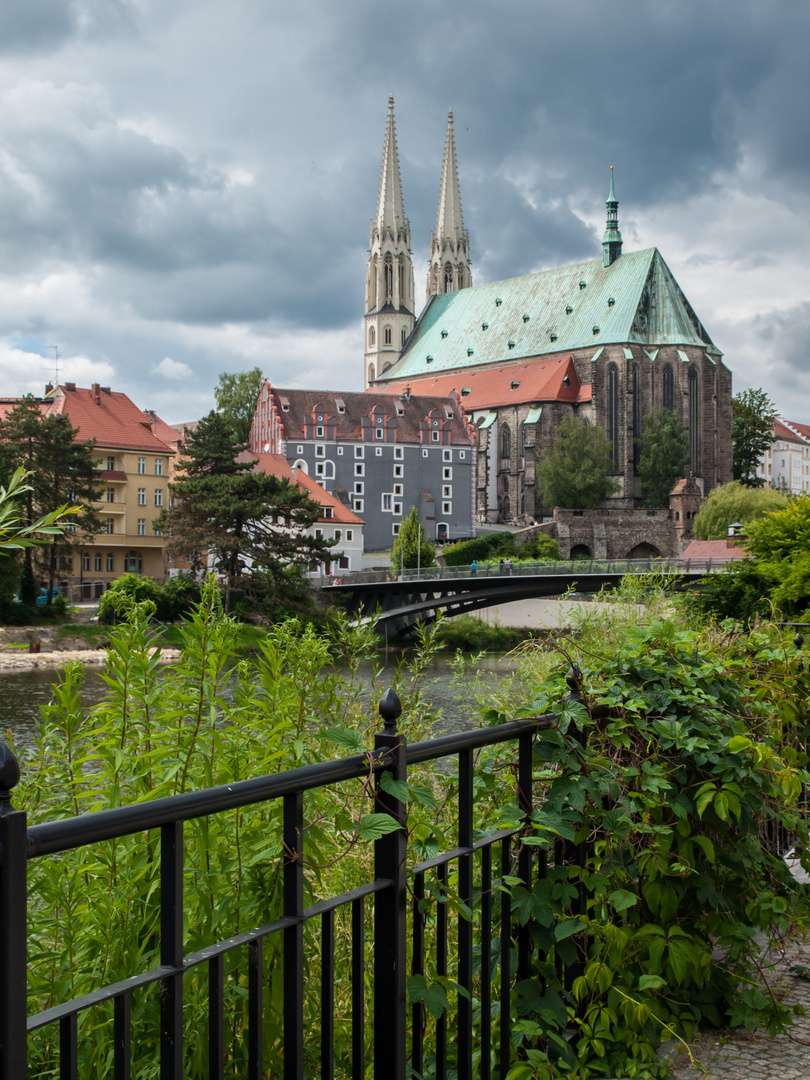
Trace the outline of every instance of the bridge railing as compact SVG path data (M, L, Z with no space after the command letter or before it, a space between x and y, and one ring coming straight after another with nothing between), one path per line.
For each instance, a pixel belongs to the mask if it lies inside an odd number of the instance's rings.
M639 574L655 572L688 573L710 573L728 565L724 560L710 559L669 559L658 558L639 560L610 560L602 559L523 563L515 563L511 566L487 563L476 566L437 566L424 569L346 571L335 575L321 575L318 584L322 587L335 587L392 582L445 581L478 578L623 574Z
M336 1011L335 982L350 979L350 1017L340 1016L341 1029L352 1033L345 1069L365 1077L370 1056L375 1080L405 1080L409 1068L420 1076L430 1054L440 1062L451 1048L459 1080L471 1079L475 1054L480 1077L505 1076L509 1066L513 985L529 975L530 928L516 925L498 882L507 875L529 886L534 875L545 876L545 859L535 861L520 836L531 831L533 744L535 732L554 723L554 716L533 718L408 745L396 728L400 705L390 690L379 707L385 724L367 753L217 787L37 825L11 805L20 770L8 747L0 742L0 1076L5 1080L26 1080L29 1036L46 1028L57 1059L52 1066L63 1077L77 1077L81 1050L89 1040L103 1040L109 1054L103 1075L125 1080L158 1057L161 1080L197 1076L188 1063L204 1046L205 1077L231 1075L237 1039L251 1080L270 1074L296 1080L306 1075L335 1076ZM139 833L159 866L160 892L138 900L155 906L160 962L156 967L115 972L116 981L27 1017L27 938L39 914L35 897L27 896L27 862L36 859L62 860L66 851ZM184 825L193 820L275 800L282 803L280 835L267 841L283 845L283 906L265 925L185 951L190 928L184 926ZM405 782L414 765L433 761L456 792L457 835L450 847L408 869L409 837L404 827L375 839L372 869L357 858L357 879L348 893L318 896L306 907L304 897L320 878L305 877L304 836L314 813L307 794L353 780L373 781L378 811L406 825L407 806L383 787L383 775ZM523 826L492 831L474 785L475 752L501 743L511 746L513 792ZM433 1022L420 1001L407 1005L406 976L427 975L432 961L435 976L456 982L448 1010ZM208 1029L190 1031L184 1017L184 991L207 995ZM134 1005L150 994L160 1017L157 1031L133 1029ZM335 972L335 918L351 937L347 972ZM262 1031L269 1009L284 1022L282 1044L269 1047ZM268 972L264 948L279 949L284 976L280 998L267 987L280 985L277 972ZM236 1001L244 1009L245 1027L224 1039L224 1021ZM305 1012L305 995L320 997L318 1020ZM458 906L447 904L448 884L456 891ZM425 896L439 899L429 915Z

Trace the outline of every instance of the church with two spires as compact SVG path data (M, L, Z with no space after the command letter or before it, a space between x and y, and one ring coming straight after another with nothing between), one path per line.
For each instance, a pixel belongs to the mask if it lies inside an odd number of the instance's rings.
M473 476L475 515L479 522L525 523L550 512L536 494L535 466L553 443L562 418L573 415L603 428L608 438L617 493L606 505L618 509L640 506L639 441L646 417L661 409L675 410L688 432L692 474L703 495L732 478L731 419L731 372L657 248L624 253L612 172L601 258L481 285L473 285L469 237L463 223L452 111L448 118L436 227L431 236L425 305L417 315L409 220L405 216L392 99L389 103L376 216L372 218L365 292L364 347L364 386L374 394L455 397L477 435Z

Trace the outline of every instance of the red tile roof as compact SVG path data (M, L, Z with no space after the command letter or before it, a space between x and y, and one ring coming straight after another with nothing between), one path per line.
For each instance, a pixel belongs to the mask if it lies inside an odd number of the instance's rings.
M301 469L292 470L283 454L257 453L245 451L237 456L237 460L243 462L255 461L253 470L282 479L286 479L292 484L298 484L311 499L324 507L332 507L331 517L321 516L320 521L329 521L352 525L362 526L365 522L336 498L319 485L316 481Z
M452 372L447 374L386 384L386 388L395 393L401 393L410 385L412 397L428 394L445 396L454 391L459 395L465 409L471 410L508 405L557 401L574 402L591 398L582 396L582 392L590 388L581 387L571 355L533 360L525 363L501 365L497 367Z
M704 541L698 540L692 540L681 555L681 560L690 558L701 559L709 559L727 561L732 561L744 558L748 555L745 548L725 539Z
M77 438L82 441L93 439L99 447L164 454L171 452L171 447L153 434L150 418L132 402L126 394L95 385L92 389L78 388L69 383L53 390L43 399L42 408L48 414L65 414L78 432Z

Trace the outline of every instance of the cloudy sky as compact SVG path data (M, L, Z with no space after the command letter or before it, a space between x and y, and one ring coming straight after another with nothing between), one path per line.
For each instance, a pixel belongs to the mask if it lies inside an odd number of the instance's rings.
M810 423L810 93L810 5L804 0L412 0L396 5L354 0L27 0L0 6L0 395L40 392L53 373L57 346L60 381L110 384L175 423L210 409L218 373L258 367L278 385L360 390L362 383L362 310L369 221L375 207L388 95L394 93L405 205L411 223L418 296L423 293L429 235L435 218L447 109L454 108L464 211L477 283L599 256L610 163L614 163L625 249L658 246L733 372L735 390L763 386L787 418Z

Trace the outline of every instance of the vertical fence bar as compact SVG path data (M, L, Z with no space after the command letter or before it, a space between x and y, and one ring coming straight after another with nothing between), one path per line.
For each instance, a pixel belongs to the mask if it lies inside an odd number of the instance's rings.
M424 943L425 915L419 908L425 894L424 885L424 871L416 874L413 887L412 952L411 974L424 975L425 952ZM419 1076L423 1068L423 1053L425 1022L425 1008L421 1002L415 1002L412 1006L411 1058L413 1070Z
M124 993L114 998L114 1080L131 1080L131 997L129 993Z
M458 980L460 988L466 992L467 996L460 992L457 997L458 1029L457 1072L458 1080L472 1080L473 1034L472 1016L473 918L472 914L473 904L473 753L471 749L459 751L458 830L459 847L467 852L459 856L458 884L461 903L469 908L470 916L466 919L461 911L458 917Z
M8 746L0 741L0 1076L5 1080L27 1080L27 887L27 820L24 812L14 810L11 805L11 794L19 779L19 769L16 759Z
M183 821L176 821L161 827L161 966L176 969L183 965ZM183 1002L183 976L181 970L162 978L160 992L161 1026L160 1080L182 1080L183 1046L182 1014Z
M60 1080L78 1080L78 1049L77 1042L78 1026L77 1015L73 1013L59 1020L59 1051L60 1063L59 1074Z
M481 1057L480 1076L482 1080L490 1080L491 1070L491 1015L492 993L491 981L492 905L492 849L488 844L482 851L481 884L481 940L480 985L481 1021L480 1031Z
M406 872L406 813L404 804L385 792L378 784L376 792L377 809L394 817L402 827L375 841L375 878L390 882L389 886L376 894L374 928L375 939L374 962L374 1080L406 1080L406 931L407 919ZM380 702L380 714L384 721L383 731L375 736L375 751L384 753L386 762L390 762L390 774L395 781L406 781L405 738L396 731L396 721L401 713L401 703L390 688Z
M263 1003L263 938L248 943L248 1080L262 1080L263 1072L263 1041L262 1037Z
M334 1080L334 1007L335 951L335 911L331 909L323 913L321 920L322 953L321 970L321 1080Z
M503 891L500 893L501 913L500 940L500 1000L499 1023L500 1034L499 1045L499 1080L505 1080L509 1069L511 1038L511 1010L510 1006L511 986L511 926L511 894ZM511 843L508 837L503 840L501 855L501 879L511 875Z
M351 973L352 1027L352 1080L363 1080L365 1073L365 1019L364 1015L365 995L364 989L365 969L364 899L360 898L352 902L352 950Z
M523 832L527 835L531 830L532 796L533 734L524 734L519 737L518 756L518 804L523 816L524 825ZM530 978L531 968L531 931L528 923L524 926L519 926L517 931L518 953L518 981ZM518 859L518 874L527 890L531 889L531 868L532 850L528 845L521 843Z
M224 1074L224 955L220 953L208 961L208 1016L209 1080L223 1080Z
M298 920L283 930L284 999L283 1019L284 1025L284 1080L303 1080L304 957L303 940L303 900L304 884L303 861L303 791L283 796L283 840L285 852L284 878L283 883L284 915Z
M444 861L437 869L439 900L437 905L436 936L436 968L438 977L446 978L448 967L448 907L447 902L448 864ZM447 1072L447 1014L446 1010L436 1022L436 1057L435 1074L436 1080L446 1080Z

